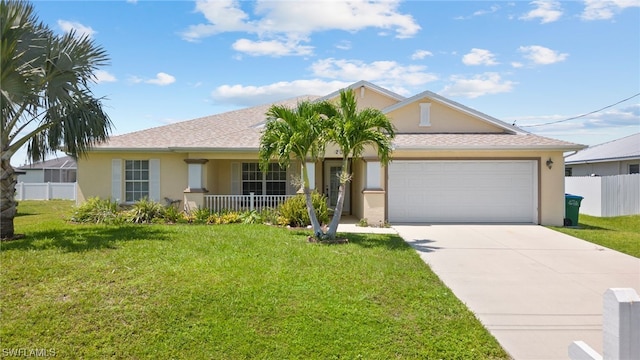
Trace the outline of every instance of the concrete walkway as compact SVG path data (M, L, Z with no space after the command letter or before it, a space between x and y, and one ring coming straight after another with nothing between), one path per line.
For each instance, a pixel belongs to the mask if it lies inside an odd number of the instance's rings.
M568 347L574 340L582 340L602 354L602 297L606 289L614 287L631 287L640 293L640 259L633 257L535 225L398 225L393 228L418 252L421 257L450 289L467 305L514 359L568 359Z

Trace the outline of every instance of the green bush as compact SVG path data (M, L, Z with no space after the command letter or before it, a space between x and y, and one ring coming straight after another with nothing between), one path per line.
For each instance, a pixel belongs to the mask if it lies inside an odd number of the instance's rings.
M127 219L134 223L152 223L155 218L162 218L165 211L165 209L163 205L157 202L149 200L146 196L135 203L132 207L128 212Z
M118 204L110 199L101 199L98 197L88 198L86 202L75 208L70 218L70 221L80 223L93 223L100 224L98 223L111 224L118 223L122 221L119 215L119 208Z
M187 217L188 218L190 223L203 224L204 224L208 223L211 213L209 209L203 208L197 208L197 209L190 211L190 212Z
M230 212L217 213L209 216L206 222L208 224L216 224L214 225L223 224L229 224L238 223L242 222L241 216L238 212L228 211Z
M182 213L177 207L170 205L166 207L165 206L162 216L163 217L165 222L168 223L174 224L179 222L182 217Z
M277 209L271 208L263 208L259 214L260 217L262 222L266 224L274 225L278 225L278 219L280 215Z
M239 214L240 220L243 224L259 224L263 222L262 214L254 210L252 211L246 211Z
M280 215L285 219L287 224L293 227L303 227L311 224L307 210L305 197L302 193L286 200L279 208ZM316 192L312 192L312 203L315 210L318 221L322 224L328 223L329 219L329 214L327 204L326 197Z

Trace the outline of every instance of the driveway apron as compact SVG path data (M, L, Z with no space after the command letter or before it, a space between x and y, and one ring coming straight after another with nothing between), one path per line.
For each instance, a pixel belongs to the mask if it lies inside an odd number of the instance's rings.
M640 293L640 259L536 225L396 225L395 228L400 236L416 250L420 256L440 278L469 308L514 359L568 359L568 347L573 341L582 340L602 354L602 301L604 292L609 288L631 287Z

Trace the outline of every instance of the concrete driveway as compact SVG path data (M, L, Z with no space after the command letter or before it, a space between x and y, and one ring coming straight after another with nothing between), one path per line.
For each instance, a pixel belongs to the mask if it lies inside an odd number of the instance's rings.
M609 287L631 287L640 293L640 259L535 225L396 225L395 229L401 237L417 250L421 257L451 290L467 305L514 359L568 359L568 347L574 340L582 340L602 354L602 296Z

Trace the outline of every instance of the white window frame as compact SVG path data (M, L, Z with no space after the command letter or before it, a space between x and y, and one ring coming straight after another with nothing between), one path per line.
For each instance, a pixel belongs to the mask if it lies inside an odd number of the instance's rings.
M284 179L269 179L273 173L273 169L271 169L266 173L264 173L260 170L259 163L255 162L243 162L240 167L240 174L239 178L240 182L239 190L241 194L248 195L250 191L245 191L245 183L260 183L260 191L252 191L257 195L286 195L288 191L287 188L287 168L279 168L278 173L284 172ZM284 183L284 194L275 194L268 190L268 183ZM253 173L257 179L245 179L245 173L248 174ZM269 163L269 167L280 166L276 163ZM250 167L250 169L246 168Z
M132 203L140 200L144 198L150 198L150 160L125 160L124 165L125 165L124 176L124 182L125 190L124 188L125 202ZM137 183L141 187L146 187L146 190L140 189L135 189ZM132 189L129 191L129 184L131 184Z

